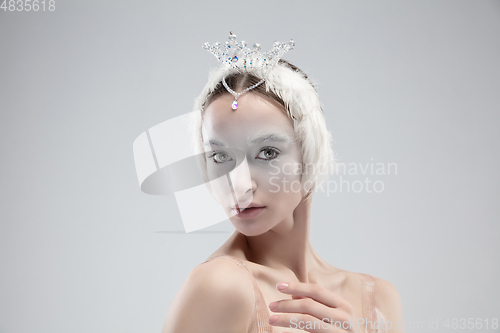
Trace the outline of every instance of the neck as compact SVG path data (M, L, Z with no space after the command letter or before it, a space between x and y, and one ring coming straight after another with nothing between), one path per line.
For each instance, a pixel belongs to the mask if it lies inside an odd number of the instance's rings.
M312 195L309 199L301 201L291 216L288 217L266 233L258 236L247 236L235 231L235 237L240 238L241 243L247 243L243 246L245 254L248 260L268 267L279 269L288 269L292 271L300 282L310 282L309 272L313 269L317 268L322 261L313 249L309 239L310 214L311 210Z

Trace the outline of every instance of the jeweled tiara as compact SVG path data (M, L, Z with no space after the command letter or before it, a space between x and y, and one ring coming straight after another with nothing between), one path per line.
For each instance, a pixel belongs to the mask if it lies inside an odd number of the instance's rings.
M238 107L237 98L246 92L256 87L265 81L269 72L278 62L285 53L294 48L295 42L291 39L290 41L281 43L275 40L272 49L264 53L260 52L261 46L257 43L253 44L253 49L247 48L247 42L243 41L237 42L236 35L230 32L228 39L222 46L218 41L213 45L207 42L202 47L214 55L223 66L225 70L231 68L235 69L237 68L246 70L257 69L263 70L264 78L260 80L257 84L247 88L238 94L230 88L223 77L222 81L224 86L235 98L231 108L235 111Z

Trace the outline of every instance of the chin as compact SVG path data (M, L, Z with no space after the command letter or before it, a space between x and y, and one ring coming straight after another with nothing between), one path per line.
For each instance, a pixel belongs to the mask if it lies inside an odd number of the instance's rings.
M230 220L237 231L246 236L258 236L263 234L269 231L270 229L263 225L262 224L263 221L256 220L252 221L248 220L239 220L235 218L231 218Z

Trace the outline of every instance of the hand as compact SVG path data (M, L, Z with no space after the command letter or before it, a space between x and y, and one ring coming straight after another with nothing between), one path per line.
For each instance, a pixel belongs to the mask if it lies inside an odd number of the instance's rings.
M317 333L338 333L343 332L358 333L362 332L356 322L351 304L341 297L321 286L313 283L293 282L287 283L277 283L277 289L283 293L292 295L292 299L286 299L270 303L269 307L271 311L285 313L278 315L271 315L269 321L271 325L289 328L295 328L300 329L306 332Z

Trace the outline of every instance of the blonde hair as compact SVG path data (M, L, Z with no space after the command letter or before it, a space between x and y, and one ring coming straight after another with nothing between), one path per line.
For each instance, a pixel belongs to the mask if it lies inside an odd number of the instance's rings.
M247 93L258 94L283 106L288 116L292 120L295 133L302 152L303 173L301 178L302 188L305 189L304 197L309 197L318 189L322 182L328 179L335 167L335 160L332 148L332 137L326 126L326 122L317 91L309 77L301 69L282 59L278 63L268 74L265 82ZM256 83L264 77L264 73L256 69L249 70L236 68L223 71L222 68L217 68L210 73L208 81L201 93L195 101L194 111L200 111L195 118L193 131L195 143L200 151L204 153L202 126L204 110L213 100L224 94L229 94L221 82L224 76L231 89L247 87ZM206 160L203 158L203 164L206 171ZM311 184L308 188L306 184Z

